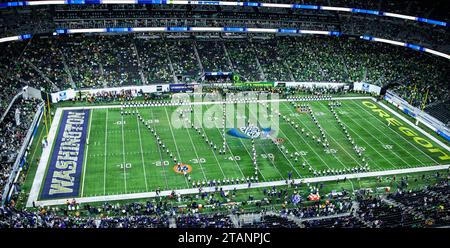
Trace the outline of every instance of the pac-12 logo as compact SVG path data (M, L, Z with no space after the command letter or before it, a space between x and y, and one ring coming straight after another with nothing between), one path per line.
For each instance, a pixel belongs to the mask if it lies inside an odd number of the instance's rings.
M245 127L241 127L240 130L243 134L249 136L249 137L255 139L253 138L258 138L261 134L261 132L259 128L255 126L247 126Z
M256 126L244 126L246 127L234 128L228 130L227 134L238 138L252 139L261 138L270 138L270 137L273 132L271 128L260 128Z

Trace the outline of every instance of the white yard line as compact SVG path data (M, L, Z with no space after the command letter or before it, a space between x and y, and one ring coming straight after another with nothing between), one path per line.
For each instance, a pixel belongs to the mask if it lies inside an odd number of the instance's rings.
M221 165L214 151L211 151L213 154L217 163L218 163L219 167L219 168L221 171L224 178L225 178L225 175ZM202 127L200 127L208 140L210 140L207 134Z
M140 145L141 154L142 164L144 175L144 179L146 191L148 191L148 187L146 173L145 165L144 154L142 145L142 141L140 127L140 121L136 114L136 119L138 127L138 130ZM136 110L137 112L137 109Z
M349 125L345 124L343 120L342 123L348 130L352 132L357 136L358 136L360 140L370 147L382 158L390 164L391 164L392 167L397 168L394 163L390 160L388 159L380 153L379 153L377 149L375 148L370 144L363 138L357 133L359 132L352 131L354 130L350 128ZM350 120L355 123L357 123L351 119L353 118L347 118ZM382 144L376 137L374 137L376 140ZM373 137L368 131L367 133L372 137ZM382 168L377 165L377 167L381 169ZM360 127L359 124L358 126ZM405 162L404 160L403 162ZM408 164L407 165L408 167Z
M284 178L284 177L275 164L273 160L269 158L268 160L269 160L272 165L278 173L283 180ZM242 144L249 155L250 159L252 156L248 150L245 145L239 137L239 140L241 144ZM268 154L264 148L264 145L260 144L257 144L262 148L263 152L267 155ZM259 171L261 175L262 176L264 181L266 180L261 170L259 168ZM255 148L256 150L256 145Z
M241 143L246 151L250 158L252 158L252 156L250 152L248 150L246 146L239 137L240 144ZM263 178L264 181L265 179L265 178L261 171L259 170L260 173ZM264 153L266 153L264 150L263 148ZM281 174L280 172L280 176L282 176Z
M357 179L371 177L387 176L404 174L425 172L441 170L449 170L450 165L441 165L437 166L422 167L401 169L382 171L359 173L309 178L290 180L296 183L314 183L334 181L348 179ZM162 191L158 196L155 192L151 192L128 194L113 195L92 197L76 198L74 199L79 203L84 203L97 202L112 201L134 199L150 198L160 196L167 196L171 194L173 190ZM236 189L261 188L273 186L280 186L287 185L285 180L281 180L277 181L254 183L253 182L249 188L248 184L228 185L221 186L224 191L230 191ZM64 205L67 199L54 199L56 200L39 201L35 203L40 206L60 205ZM198 188L190 188L177 190L175 192L181 195L194 194L198 194ZM215 187L204 187L202 192L215 192Z
M231 147L229 145L227 141L226 144L226 145L231 154L233 158L233 160L240 171L243 177L245 177L245 176L241 168L240 167L239 163L235 160L235 156L232 151ZM222 133L221 133L219 128L215 127L219 134L220 135L222 135ZM202 128L203 130L203 127ZM205 133L206 135L206 132Z
M302 178L301 174L300 174L292 163L289 159L280 148L277 144L276 147L278 148L290 165L294 170L300 178ZM289 139L288 136L285 135L281 129L280 127L279 130L279 131L284 134L289 141L293 147L294 151L296 147L295 146ZM256 120L258 120L257 116L249 109L249 113L254 116Z
M166 166L163 165L164 160L163 159L162 152L161 154L161 149L156 140L157 139L154 139L156 147L158 151L160 156L160 160L162 169L162 172L164 176L166 188L169 188L168 185L166 171ZM156 131L156 126L154 120L155 120L154 117L153 112L154 111L150 110L151 118L154 131L155 129Z
M340 142L337 141L333 136L328 134L328 133L325 129L324 127L323 129L324 133L331 139L340 147L342 148L345 153L347 153L347 155L353 159L359 166L361 162L360 162L356 159L355 159L354 155L350 154L340 143ZM345 168L345 165L344 166Z
M298 132L295 128L293 128L294 130L298 135L305 143L317 156L324 164L328 169L331 169L328 165L323 159L315 150L308 142L303 136L303 135ZM301 124L303 126L312 134L311 128L310 130L299 118L299 116L295 116L297 119ZM293 143L287 138L291 144ZM289 123L285 124L291 126ZM281 127L280 130L281 132ZM345 169L345 166L344 167Z
M197 158L198 165L199 165L204 176L204 179L207 181L208 180L205 173L204 169L201 162L200 163L200 158L198 154L196 149L195 144L194 144L188 129L186 126L185 129L187 133L193 149L195 154Z
M125 150L124 133L123 129L124 127L124 122L123 115L121 115L121 120L122 120L121 124L122 132L122 141L123 159L123 164L122 164L124 172L124 179L125 193L127 193L127 184L126 175L127 175L126 171L126 167Z
M105 126L105 146L104 153L105 151L104 158L104 173L103 177L104 185L104 195L106 195L106 178L107 160L107 145L108 127L108 113L109 113L108 109L106 109Z
M357 161L337 140L335 140L333 136L328 134L328 132L324 129L323 128L324 133L337 144L342 148L344 152L348 154L359 166L360 164L361 163ZM336 156L338 155L334 155L333 157L340 162L344 169L348 169L347 168L344 163L342 163L340 159ZM299 121L301 123L305 126L308 130L312 132L307 126L303 124L304 123L300 120L299 116L293 116L296 117ZM283 104L291 111L289 112L295 113L288 104ZM300 136L301 134L294 128L293 128L296 133ZM330 168L329 166L326 167ZM290 126L292 127L291 124Z
M82 181L81 192L81 196L82 198L84 194L85 176L86 175L87 159L88 151L89 147L90 133L92 122L92 118L94 110L93 108L89 113L89 121L88 134L87 141L85 145L86 149L84 156L83 170Z
M164 108L168 124L172 137L172 139L174 143L178 156L178 162L182 162L181 156L176 142L175 136L172 129L172 125L171 125L169 116L167 110L167 108ZM188 186L189 188L189 185L187 181L186 177L184 177L185 182Z

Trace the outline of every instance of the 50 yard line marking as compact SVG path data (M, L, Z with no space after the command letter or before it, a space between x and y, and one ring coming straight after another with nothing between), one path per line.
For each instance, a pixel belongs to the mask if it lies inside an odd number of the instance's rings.
M81 193L81 197L83 197L84 193L85 178L87 163L87 157L89 146L90 132L91 128L92 118L94 110L93 108L92 111L89 112L89 120L88 135L86 145L86 150L84 156L83 171L82 182Z
M142 160L142 164L144 175L144 179L146 191L148 191L148 187L146 174L144 158L144 154L142 146L142 142L140 128L140 120L139 120L137 115L136 114L136 118L138 126L138 131L140 144L141 156ZM136 107L136 111L138 111L137 109Z

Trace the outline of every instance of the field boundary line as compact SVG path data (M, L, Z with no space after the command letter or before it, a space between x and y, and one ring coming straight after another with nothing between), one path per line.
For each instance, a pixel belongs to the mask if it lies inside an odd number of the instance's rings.
M116 108L120 108L124 106L120 105L102 105L100 106L87 106L65 107L61 107L57 109L60 109L64 110L85 109L95 109ZM234 104L234 102L228 101L217 101L215 102L190 102L183 104L186 105L204 105L225 104ZM374 100L374 98L372 97L332 97L331 100ZM282 102L298 101L300 100L286 99L275 99L271 100L258 100L248 101L248 103L255 102L259 103ZM136 108L160 107L175 106L180 106L180 104L171 103L167 105L149 106L136 106ZM325 100L312 100L308 101L304 101L302 102L319 101L327 101Z
M221 186L224 191L230 191L237 189L261 188L275 186L282 186L291 183L297 184L298 183L316 183L349 179L357 179L370 177L387 176L404 174L425 172L443 170L447 170L450 168L450 164L434 166L390 170L371 172L347 174L341 175L318 177L289 180L286 184L286 180L273 181L269 182L252 183L250 187L246 184L228 185ZM92 197L76 198L77 203L83 203L98 202L111 201L149 198L163 196L169 196L174 190L167 190L165 191L161 191L157 196L156 192L135 193L131 194L113 195ZM40 206L65 205L66 199L56 199L54 200L48 200L35 202ZM199 194L199 188L187 188L185 189L175 190L176 193L181 195L194 194ZM204 187L201 192L215 192L215 187Z
M383 103L382 102L378 102L373 98L371 99L387 110L405 122L420 132L424 135L432 140L445 149L449 152L450 152L450 147L445 144L421 128L417 126L400 114L393 110Z
M85 147L86 145L86 150L84 154L83 168L82 181L81 190L81 194L79 195L83 196L84 194L84 190L85 178L87 163L87 159L89 147L90 133L92 122L92 120L94 109L93 109L89 111L89 120L88 133L86 142Z

